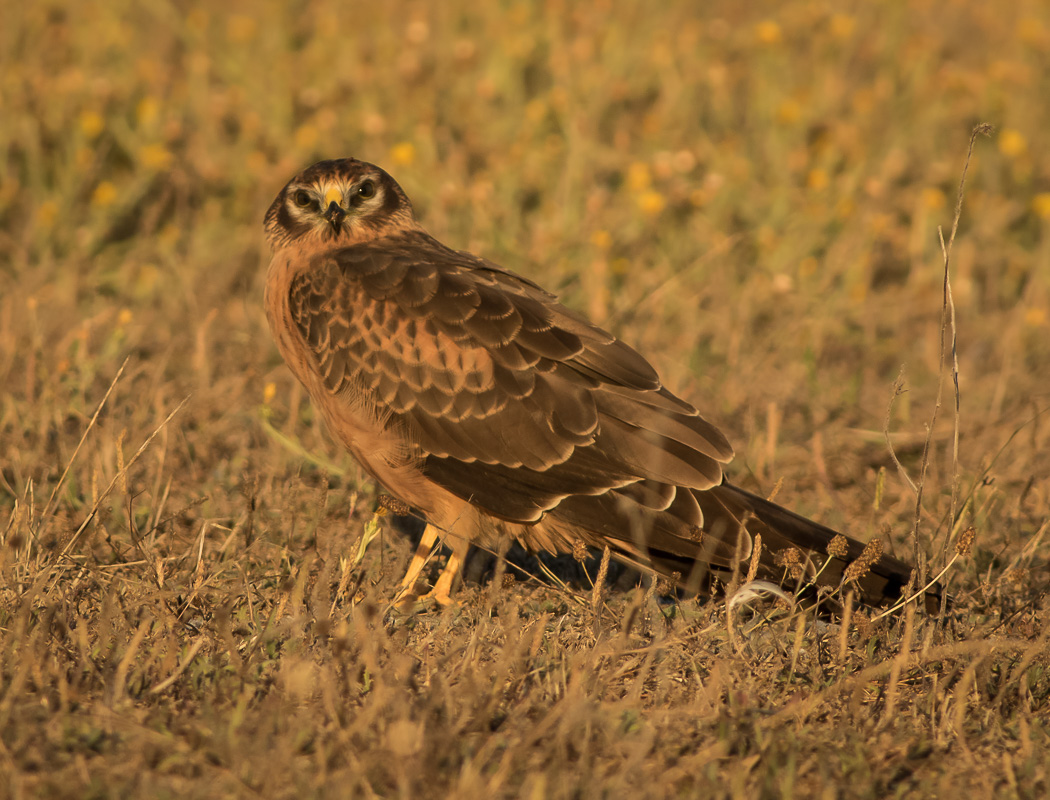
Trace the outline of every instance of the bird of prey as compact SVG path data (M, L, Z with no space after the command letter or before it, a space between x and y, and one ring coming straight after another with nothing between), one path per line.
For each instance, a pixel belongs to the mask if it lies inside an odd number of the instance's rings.
M813 553L820 583L834 586L851 577L863 600L873 603L899 598L912 569L897 558L862 556L862 544L728 483L723 470L734 454L728 440L690 404L664 388L652 365L634 349L564 305L537 284L476 255L447 247L422 229L402 188L381 168L353 158L321 161L300 172L281 190L265 216L265 232L273 253L265 288L266 315L280 353L320 411L333 435L383 488L426 519L425 533L400 588L410 593L431 550L440 538L452 552L430 595L447 604L471 543L494 548L510 536L532 551L579 552L580 544L609 549L614 559L658 573L694 591L710 571L724 575L748 566L755 534L761 534L760 575L778 580L784 564Z

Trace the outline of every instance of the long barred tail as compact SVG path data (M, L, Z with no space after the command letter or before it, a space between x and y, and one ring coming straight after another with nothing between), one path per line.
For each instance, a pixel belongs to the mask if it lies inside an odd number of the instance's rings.
M759 577L788 585L800 583L785 570L784 551L798 551L806 570L803 584L817 574L816 584L837 588L847 576L864 604L878 606L899 601L910 580L913 567L901 560L885 554L873 559L862 543L728 483L705 490L677 489L681 493L689 493L701 513L694 518L675 512L676 503L661 512L621 499L614 503L609 496L580 498L562 504L548 524L569 523L563 534L566 541L583 534L589 544L598 547L609 546L614 558L637 567L652 569L690 591L701 590L712 574L726 581L731 573L747 571L754 535L760 534L762 543ZM939 609L940 589L930 589L925 596L926 610L933 614ZM831 542L839 536L835 556L828 553ZM690 523L694 519L702 522L702 527Z
M773 553L793 547L814 553L821 565L828 562L821 573L818 581L821 585L836 586L840 584L849 565L862 558L864 544L825 526L801 516L765 499L728 484L724 484L709 492L736 514L749 513L760 525L757 530L763 537L763 562L773 563ZM880 556L856 582L864 602L874 606L898 601L910 580L913 567L900 559L885 554ZM938 587L927 591L925 604L928 611L935 614L942 598ZM846 545L846 553L839 557L828 556L828 546L836 536L842 536ZM749 523L748 530L755 532L756 526Z

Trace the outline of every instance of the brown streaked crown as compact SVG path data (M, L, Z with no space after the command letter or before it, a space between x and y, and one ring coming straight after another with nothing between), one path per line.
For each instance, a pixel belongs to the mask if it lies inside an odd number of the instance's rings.
M352 158L319 161L300 172L283 188L267 211L264 228L272 249L276 250L292 242L311 239L331 245L350 245L418 227L410 202L402 189L390 175L375 165ZM328 215L330 204L335 201L343 214Z

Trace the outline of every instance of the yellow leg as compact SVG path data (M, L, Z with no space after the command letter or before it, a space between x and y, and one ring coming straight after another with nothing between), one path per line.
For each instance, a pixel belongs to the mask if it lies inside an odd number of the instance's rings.
M433 599L441 605L446 606L454 604L451 594L458 585L461 569L469 552L470 544L467 540L449 536L445 542L452 548L452 552L445 567L431 591L421 599Z
M395 596L395 602L399 601L407 595L412 592L423 568L435 547L438 539L438 530L431 525L427 524L419 544Z

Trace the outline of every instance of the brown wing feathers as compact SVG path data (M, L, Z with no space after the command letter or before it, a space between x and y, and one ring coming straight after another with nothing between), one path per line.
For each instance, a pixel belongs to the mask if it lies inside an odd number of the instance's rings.
M631 480L649 479L706 488L721 481L720 463L731 457L731 449L718 431L666 391L650 388L656 374L642 357L601 330L585 325L528 284L520 283L517 294L508 291L507 278L486 281L489 272L471 272L472 263L443 262L440 269L407 246L402 252L359 246L338 251L293 283L292 300L298 324L314 353L328 389L337 394L352 381L372 391L376 402L417 431L430 474L440 482L443 470L437 458L542 471L571 460L577 448L597 447L600 455L586 458L592 479L589 493ZM450 464L451 471L463 474L463 468ZM576 474L585 467L573 463Z

